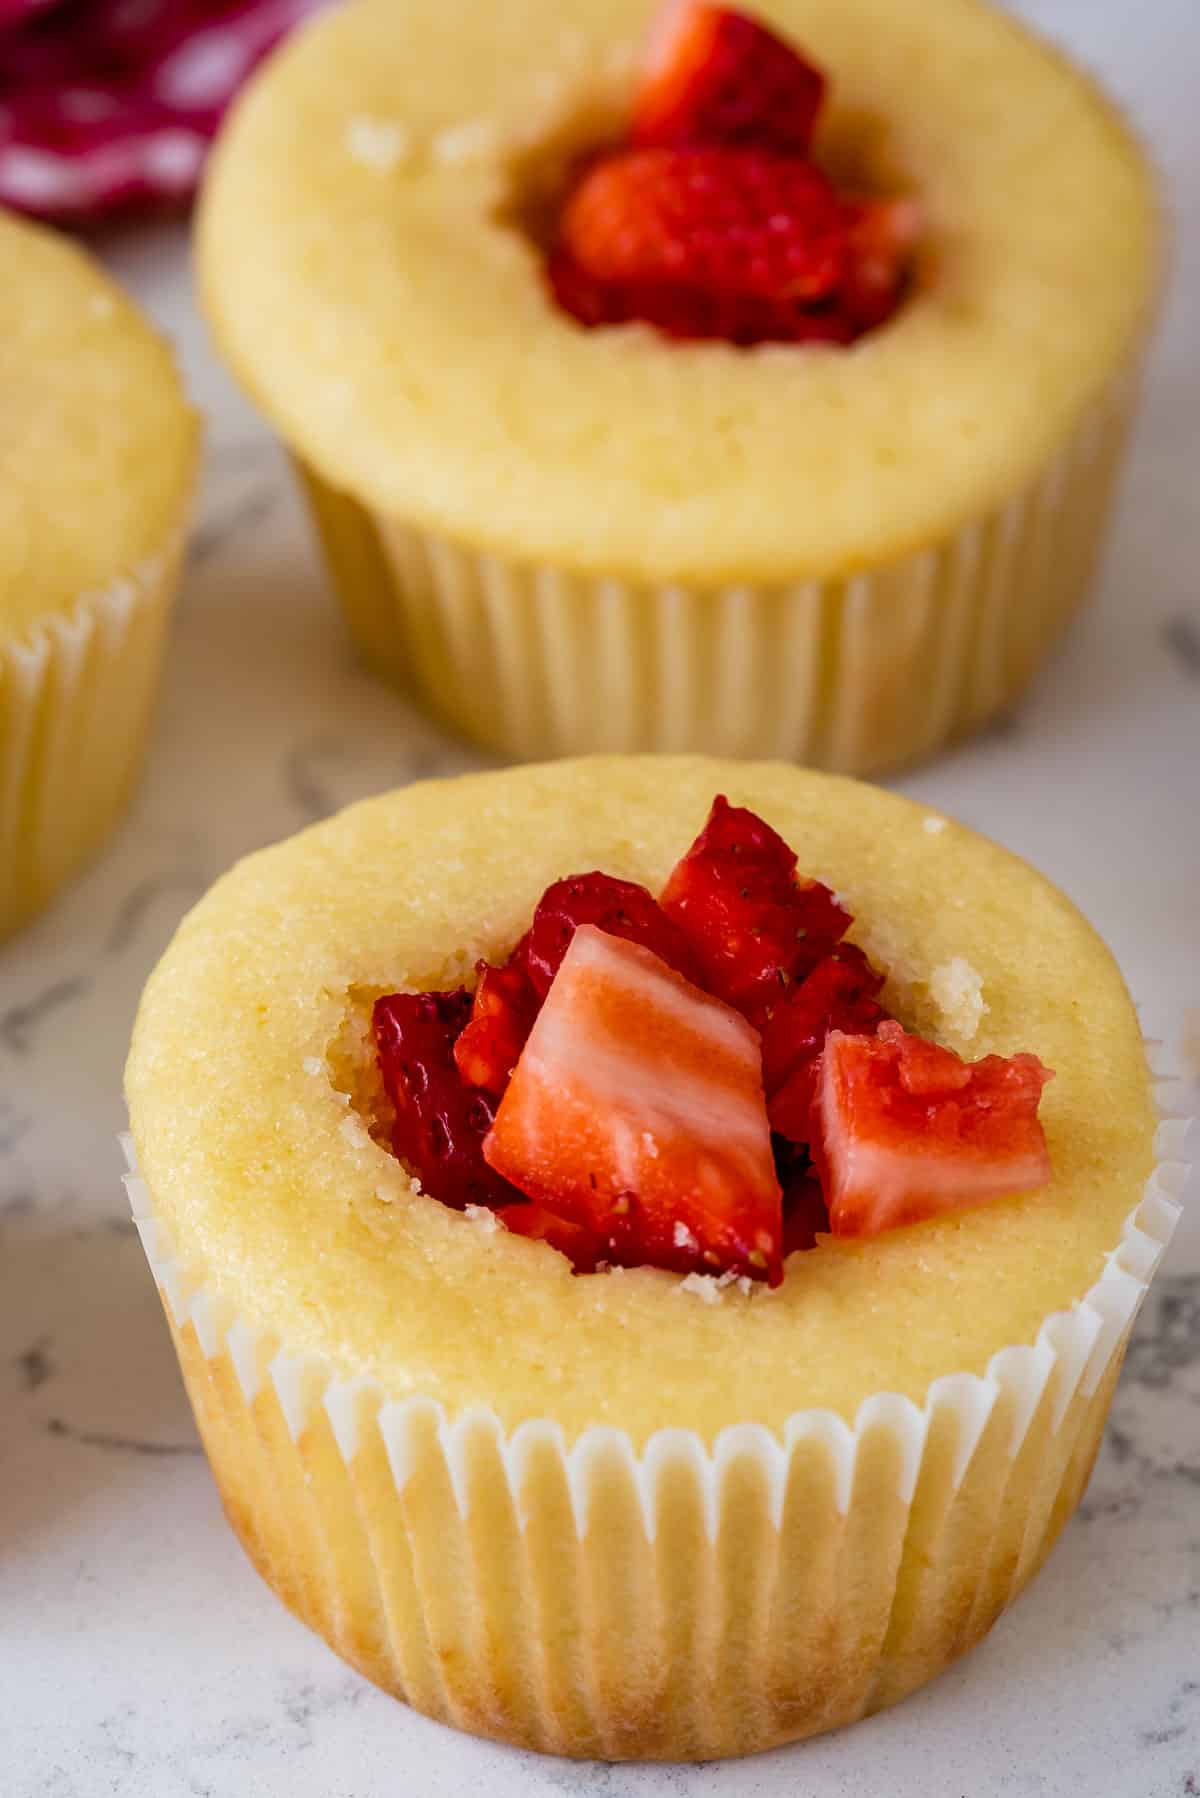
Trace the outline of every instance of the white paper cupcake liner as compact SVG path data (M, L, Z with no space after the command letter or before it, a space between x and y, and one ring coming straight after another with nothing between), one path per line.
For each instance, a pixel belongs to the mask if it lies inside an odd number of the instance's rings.
M934 1381L922 1407L895 1393L871 1395L850 1424L827 1410L796 1413L779 1436L751 1421L722 1431L710 1446L691 1430L660 1429L639 1453L619 1429L591 1428L569 1443L555 1422L533 1419L508 1432L485 1405L449 1417L442 1406L298 1356L236 1315L181 1260L126 1147L129 1196L225 1508L251 1559L289 1605L370 1679L430 1715L472 1731L548 1751L606 1758L704 1758L748 1752L838 1726L906 1696L979 1638L1038 1568L1087 1484L1129 1332L1179 1215L1186 1120L1165 1114L1155 1142L1160 1161L1097 1281L1073 1308L1047 1317L1034 1344L1001 1349L982 1376L959 1372Z
M1089 408L1055 458L1005 504L889 561L847 575L772 585L652 583L522 563L373 512L300 460L296 464L352 634L369 663L464 735L509 757L538 759L600 751L688 751L792 760L860 775L921 758L983 724L1013 702L1059 636L1086 590L1102 543L1114 480L1136 391L1137 368L1128 365Z
M166 623L178 573L182 541L177 536L164 551L100 592L83 595L69 610L48 615L22 637L0 642L0 938L14 929L48 901L109 834L124 806L139 766L159 678Z

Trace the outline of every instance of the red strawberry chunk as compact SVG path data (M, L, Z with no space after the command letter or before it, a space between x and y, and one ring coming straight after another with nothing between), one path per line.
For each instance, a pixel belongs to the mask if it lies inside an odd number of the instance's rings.
M522 958L539 1001L547 994L577 928L583 924L591 924L611 935L641 944L689 979L695 979L696 962L688 940L644 887L595 871L557 881L547 889L537 907L529 933L511 959Z
M615 936L642 943L690 978L696 970L689 944L643 886L594 871L552 883L539 902L530 928L501 968L481 962L471 1018L454 1047L455 1062L465 1083L498 1095L503 1092L540 1007L579 923L591 923Z
M480 961L471 1015L454 1046L454 1060L463 1082L499 1096L503 1092L531 1029L540 1001L521 962L521 949L501 968Z
M655 29L626 147L594 156L582 166L560 212L558 246L547 262L548 285L561 308L590 329L642 320L674 339L720 339L740 347L769 342L848 344L886 320L900 303L919 220L912 201L840 195L811 156L811 139L826 80L797 50L753 18L704 0L673 0Z
M863 198L846 201L849 213L849 253L845 276L839 296L839 310L854 325L854 336L882 324L894 312L901 299L911 256L919 235L920 211L917 204L909 198L876 199Z
M775 303L819 300L835 291L847 266L847 212L828 179L813 164L759 150L700 147L621 151L592 162L568 197L560 218L561 247L573 265L600 283L652 288L661 285L710 297L722 295L755 297Z
M1050 1180L1050 1164L1043 1130L1037 1115L1042 1089L1052 1075L1034 1055L992 1056L968 1064L949 1050L906 1034L898 1023L885 1020L874 1038L833 1032L826 1043L818 1083L813 1154L829 1207L832 1233L841 1236L866 1236L1000 1197L1035 1190Z
M679 0L663 13L652 38L647 68L635 104L630 140L639 145L675 145L693 143L738 143L758 145L802 156L807 153L825 85L823 75L785 42L757 22L733 10L691 0Z
M764 1079L772 1130L792 1141L804 1144L810 1140L812 1107L815 1098L818 1062L831 1029L851 1034L871 1034L888 1014L875 998L885 981L855 945L841 943L833 955L827 956L801 981L788 987L762 1020Z
M373 1023L380 1073L395 1113L392 1150L418 1179L424 1191L452 1208L463 1209L467 1204L502 1205L517 1197L485 1162L482 1145L494 1117L494 1106L486 1094L463 1086L454 1061L454 1044L471 1013L472 998L464 989L455 992L401 993L379 999L374 1006Z
M708 294L698 288L664 283L608 283L596 280L561 253L551 258L546 277L560 307L589 329L641 321L678 340L721 340L743 348L766 342L849 344L861 333L861 327L839 302L810 307L797 300L774 300L752 295Z
M581 267L562 249L549 259L547 282L560 306L588 328L642 321L677 339L719 339L742 347L767 342L850 344L887 321L904 297L912 251L918 235L919 210L911 199L858 199L845 202L847 227L845 268L836 291L817 300L712 291L685 282L601 280Z
M563 250L550 254L546 267L547 284L559 307L586 327L595 328L629 322L642 316L626 287L602 282L586 272Z
M604 1243L589 1229L534 1203L513 1203L499 1208L496 1214L510 1232L546 1242L570 1259L576 1273L594 1272L606 1257Z
M780 836L751 811L733 807L719 795L702 832L671 873L660 902L664 912L686 934L700 965L701 981L708 991L756 1017L773 1004L790 981L802 977L833 951L852 921L828 887L796 877L797 857Z
M731 1271L779 1279L781 1214L763 1091L758 1037L742 1017L688 982L649 949L585 924L577 928L506 1091L484 1149L489 1165L541 1207L582 1226L610 1245L605 1258L690 1271Z

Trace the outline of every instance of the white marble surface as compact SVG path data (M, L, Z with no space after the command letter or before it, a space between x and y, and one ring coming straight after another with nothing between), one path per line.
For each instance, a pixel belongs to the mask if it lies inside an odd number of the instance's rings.
M834 1738L739 1765L618 1769L542 1760L464 1739L403 1710L352 1675L260 1586L222 1522L116 1175L121 1065L138 990L183 910L231 859L361 794L470 760L352 666L279 456L213 364L189 301L182 233L159 229L106 243L105 252L175 336L209 424L210 460L201 521L178 619L150 771L126 825L100 864L34 928L0 952L0 1792L7 1798L373 1798L488 1793L930 1798L1187 1798L1200 1793L1200 1206L1184 1223L1137 1333L1102 1459L1085 1503L1039 1582L972 1658L906 1705ZM1038 862L1079 900L1117 950L1146 1015L1200 1095L1200 419L1194 358L1200 315L1200 140L1193 80L1200 39L1195 0L1028 0L1024 10L1077 47L1135 111L1171 183L1179 237L1175 283L1119 523L1097 602L1017 717L983 741L903 781L905 790L965 818Z

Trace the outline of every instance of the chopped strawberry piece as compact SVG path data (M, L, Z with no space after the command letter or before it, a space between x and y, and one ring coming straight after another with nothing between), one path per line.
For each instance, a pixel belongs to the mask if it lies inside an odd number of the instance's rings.
M790 46L759 23L733 10L691 0L680 0L665 10L653 34L646 71L635 104L630 140L639 145L674 145L694 143L749 143L799 155L806 155L825 86L823 75Z
M848 344L888 319L903 297L907 263L918 232L918 210L910 200L840 195L809 153L825 85L823 74L760 22L706 0L673 0L655 30L645 76L636 99L628 146L590 156L581 164L560 213L558 246L547 262L547 284L561 308L589 329L641 320L675 339L721 339L740 347L769 342Z
M718 339L743 347L768 342L849 344L886 322L903 299L920 214L911 199L847 201L847 257L838 290L816 301L704 290L692 283L601 280L578 265L564 250L552 255L547 268L548 283L559 305L589 329L642 320L671 337L684 340Z
M491 1167L540 1206L583 1226L612 1247L607 1258L689 1271L732 1271L780 1278L780 1191L774 1171L757 1035L741 1016L689 983L649 949L584 924L577 928L502 1101L483 1151Z
M671 873L661 900L663 912L685 932L700 963L702 985L716 996L756 1017L772 1004L791 981L804 976L833 951L852 921L828 887L816 881L802 882L796 875L797 857L780 836L751 811L733 807L719 795L702 832Z
M606 283L593 278L560 252L550 259L546 278L560 307L589 329L641 321L673 338L681 340L721 340L743 348L766 342L849 344L861 333L861 328L838 300L811 306L791 299L777 301L752 295L708 294L695 287L658 283Z
M504 1091L536 1016L539 998L517 954L501 968L480 961L471 1017L454 1045L454 1059L460 1076L467 1085L498 1095Z
M601 282L585 271L563 250L550 254L546 268L546 279L551 292L559 307L586 327L595 328L629 322L641 316L625 286Z
M442 993L399 993L377 1000L373 1013L373 1026L381 1077L395 1113L392 1141L393 1151L418 1179L424 1191L452 1208L463 1209L467 1204L504 1205L516 1196L488 1165L483 1157L483 1143L494 1117L494 1106L484 1093L464 1088L454 1061L454 1045L471 1012L472 998L465 990Z
M849 213L849 258L839 298L839 310L854 326L854 336L880 325L895 311L902 295L911 256L919 235L920 208L909 198L876 199L864 198L846 201Z
M577 1273L594 1272L601 1261L605 1259L604 1245L596 1235L586 1227L534 1203L513 1203L499 1208L496 1214L509 1231L533 1239L547 1242L570 1260Z
M795 853L764 820L718 796L700 835L672 871L660 906L643 887L595 872L557 882L544 893L529 930L501 968L480 963L477 991L393 994L376 1002L373 1019L379 1066L394 1112L391 1146L430 1195L453 1207L489 1205L511 1231L550 1243L581 1273L621 1264L781 1279L784 1256L814 1246L819 1233L861 1237L1044 1184L1051 1170L1037 1107L1051 1072L1028 1053L967 1063L947 1049L904 1032L878 1002L884 978L844 935L852 920L828 887L798 878Z
M689 853L726 854L772 862L791 873L797 865L797 856L781 836L758 815L746 808L732 806L724 796L718 795L714 800L705 824Z
M852 1034L871 1034L887 1014L875 997L885 981L855 945L842 943L801 981L788 987L767 1011L762 1022L764 1081L772 1130L796 1143L810 1141L812 1108L816 1093L817 1066L828 1034L833 1029Z
M1049 1156L1037 1112L1042 1089L1052 1075L1034 1055L992 1056L968 1064L949 1050L906 1034L898 1023L885 1020L874 1038L833 1032L827 1040L819 1077L813 1156L829 1206L832 1233L841 1236L865 1236L1003 1196L1036 1190L1050 1179Z
M668 920L645 887L594 871L552 883L539 901L530 929L501 968L481 962L471 1018L455 1046L455 1060L463 1081L497 1095L503 1092L540 1007L579 923L591 923L612 935L644 944L688 978L695 974L695 960L685 936Z
M935 1100L961 1093L972 1084L972 1067L951 1050L919 1036L906 1034L897 1023L884 1036L884 1042L893 1049L900 1090L913 1098Z
M696 962L688 940L644 887L596 871L557 881L547 889L537 907L531 928L511 960L522 959L539 1000L546 996L578 926L588 923L611 935L642 944L690 980L695 978Z
M811 163L759 150L699 147L620 151L591 163L569 195L560 218L561 247L574 265L598 282L647 289L662 285L701 296L744 296L778 303L818 301L835 292L847 266L848 214L829 180Z

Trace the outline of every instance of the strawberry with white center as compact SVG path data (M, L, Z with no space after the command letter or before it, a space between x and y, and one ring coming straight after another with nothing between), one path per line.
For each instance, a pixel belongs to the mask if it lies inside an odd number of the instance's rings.
M455 1044L454 1057L464 1083L498 1095L504 1091L540 1007L578 926L586 923L649 948L685 977L695 977L695 961L686 936L670 921L644 887L595 871L556 881L542 894L529 929L502 967L480 962L471 1018Z
M826 1042L818 1080L812 1152L829 1208L831 1232L838 1236L866 1236L1001 1197L1031 1192L1047 1183L1051 1170L1044 1132L1037 1115L1041 1092L1053 1075L1034 1055L990 1056L969 1064L947 1049L909 1034L891 1020L880 1023L876 1037L831 1033Z
M777 1280L780 1276L781 1206L762 1085L761 1054L757 1034L737 1012L687 982L650 951L585 924L576 931L508 1086L483 1149L489 1165L536 1203L606 1241L606 1258L692 1271L729 1270Z

